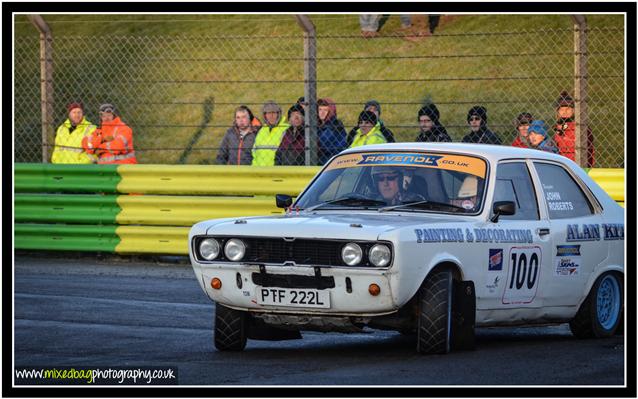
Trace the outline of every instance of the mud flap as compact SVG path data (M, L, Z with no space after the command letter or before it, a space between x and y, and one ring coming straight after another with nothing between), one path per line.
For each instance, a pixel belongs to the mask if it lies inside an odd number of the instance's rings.
M247 338L257 340L276 341L298 339L302 339L301 333L297 330L290 330L279 328L269 325L258 319L252 317L250 318Z
M451 343L451 350L470 350L475 348L475 334L476 302L474 285L473 281L460 281L454 280L453 288L452 303Z

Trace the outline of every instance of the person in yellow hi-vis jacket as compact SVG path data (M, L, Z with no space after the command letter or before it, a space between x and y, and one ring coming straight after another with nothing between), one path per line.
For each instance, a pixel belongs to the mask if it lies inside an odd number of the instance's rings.
M86 153L82 146L82 142L83 138L91 135L96 128L93 124L84 117L83 106L81 102L72 102L67 105L68 119L58 127L55 138L55 144L51 159L51 163L58 164L88 164L96 162L96 157Z
M290 125L286 122L286 118L282 113L282 109L276 102L269 100L263 105L262 110L265 123L257 133L252 150L252 166L274 166L275 162L275 156L285 132Z
M376 114L371 111L362 111L359 116L358 121L358 125L359 127L349 148L352 148L365 145L386 143L387 141L381 131L381 127Z

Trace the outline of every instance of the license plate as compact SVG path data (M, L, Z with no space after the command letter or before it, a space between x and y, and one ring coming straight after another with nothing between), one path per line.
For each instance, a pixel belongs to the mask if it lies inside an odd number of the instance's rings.
M264 305L272 305L292 307L330 308L330 301L329 292L324 290L302 289L295 289L272 287L257 287L256 290L257 303Z

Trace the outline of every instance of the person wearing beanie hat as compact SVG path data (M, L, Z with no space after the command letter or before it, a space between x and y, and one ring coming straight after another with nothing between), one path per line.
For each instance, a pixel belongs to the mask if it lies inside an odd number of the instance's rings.
M381 132L388 143L396 142L392 131L386 127L380 117L381 113L381 106L379 102L375 100L369 100L364 104L363 111L370 111L376 114L380 127ZM351 144L356 134L357 126L348 133L347 140L347 145Z
M66 107L68 117L58 128L56 132L54 148L51 155L51 163L58 164L88 164L96 162L96 157L86 152L82 147L82 140L86 137L90 136L97 127L85 118L83 106L82 102L70 102Z
M297 99L296 104L302 106L305 112L307 110L308 102L306 101L304 96L302 96Z
M431 103L425 105L418 110L417 120L420 129L415 141L418 142L452 142L451 138L444 127L439 121L440 114L438 109L435 104Z
M234 123L226 132L222 139L216 159L216 163L222 165L251 165L252 161L252 149L260 125L255 125L255 121L259 121L254 116L250 108L244 105L240 105L235 110Z
M362 111L358 118L358 128L354 131L356 132L351 145L348 148L352 148L365 145L386 143L387 141L381 132L377 116L373 111Z
M252 166L275 166L275 156L283 137L284 133L289 127L286 116L282 115L281 107L274 100L268 100L262 107L262 112L265 123L258 132L252 150Z
M106 103L99 106L99 113L101 121L100 127L95 130L92 135L83 139L82 145L87 153L94 154L98 157L97 164L137 164L133 141L133 130L122 121L114 105Z
M575 159L576 139L575 135L576 125L574 118L575 114L575 101L567 91L562 91L555 103L557 120L554 126L554 139L557 145L560 154L569 158L574 161ZM587 136L587 160L586 167L593 167L595 162L594 151L594 137L590 128L588 127L586 132Z
M347 147L346 140L346 130L341 120L337 118L337 110L335 102L329 98L320 98L317 102L317 106L318 126L317 133L319 149L319 164L323 165L331 158L343 150Z
M533 120L529 126L528 131L528 139L531 148L554 153L558 153L558 149L554 141L549 137L546 129L545 124L542 120Z
M529 125L533 119L532 113L526 112L521 112L517 117L514 122L517 131L516 133L516 137L511 145L515 147L522 148L529 148L528 137L528 129Z
M303 107L299 104L295 104L288 110L287 114L290 125L285 131L280 144L275 155L274 165L279 165L300 166L305 165L305 129L304 122L305 112Z
M488 120L486 107L481 106L473 106L468 112L467 117L467 121L470 127L470 131L467 135L463 137L462 142L482 144L495 144L499 145L503 143L500 138L487 127L487 120Z

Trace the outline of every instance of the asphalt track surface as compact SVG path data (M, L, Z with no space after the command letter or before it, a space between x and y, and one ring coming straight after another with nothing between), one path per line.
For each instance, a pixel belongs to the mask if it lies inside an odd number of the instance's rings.
M386 331L352 334L304 332L302 340L272 342L250 340L245 351L238 353L221 353L214 349L212 338L214 306L201 290L189 265L88 258L70 259L20 255L15 258L14 278L15 364L19 366L77 367L111 367L166 366L178 368L179 384L196 385L413 385L624 385L624 336L605 339L579 340L572 336L567 325L526 328L477 328L477 349L472 351L456 352L446 355L422 356L415 353L413 338Z

